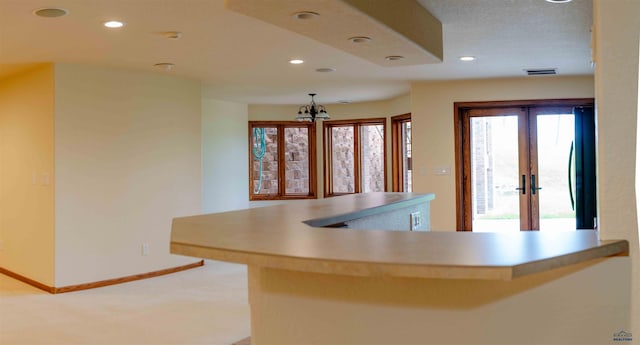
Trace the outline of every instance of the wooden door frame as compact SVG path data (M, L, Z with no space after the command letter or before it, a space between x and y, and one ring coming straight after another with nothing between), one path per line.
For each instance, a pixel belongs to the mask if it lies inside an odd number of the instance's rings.
M392 153L392 192L404 192L404 185L403 152L403 148L404 142L401 142L402 138L402 124L411 121L411 112L406 114L391 116L391 122L392 130L391 128L392 137L391 135Z
M464 148L469 146L468 130L468 126L465 122L466 112L471 109L492 108L502 108L523 107L527 108L536 107L542 107L565 106L569 107L588 106L594 106L594 98L573 98L569 99L527 100L499 101L473 102L454 102L454 131L455 151L456 209L456 227L457 231L473 231L469 225L473 216L465 211L465 188L470 190L471 184L470 179L465 179L464 165L463 163L465 159L469 159L468 155L465 155ZM527 176L527 182L530 182L530 176Z

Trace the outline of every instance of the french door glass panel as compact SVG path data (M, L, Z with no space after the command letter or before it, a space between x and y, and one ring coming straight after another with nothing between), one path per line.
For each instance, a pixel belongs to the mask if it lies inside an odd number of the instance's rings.
M482 232L493 232L498 231L511 232L520 231L520 193L519 188L521 181L519 170L518 128L519 120L519 115L507 115L503 116L479 116L470 118L470 143L472 226L473 231Z
M575 195L575 186L569 181L576 181L572 177L575 172L572 158L575 135L574 130L575 119L573 113L569 114L541 114L536 116L537 168L538 184L542 189L538 190L539 210L539 230L544 231L554 231L570 229L576 229L576 214L572 204L571 195Z

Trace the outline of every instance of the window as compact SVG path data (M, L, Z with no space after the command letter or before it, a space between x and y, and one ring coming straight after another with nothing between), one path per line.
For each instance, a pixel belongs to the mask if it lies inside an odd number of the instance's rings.
M325 196L330 196L354 193L386 191L386 181L385 172L386 168L385 149L386 145L385 138L386 118L331 121L324 121L324 160Z
M265 121L261 122L249 122L250 192L250 200L297 199L316 197L315 125L311 123Z
M411 143L411 114L403 114L391 118L392 126L392 159L393 189L394 192L412 192L412 166Z

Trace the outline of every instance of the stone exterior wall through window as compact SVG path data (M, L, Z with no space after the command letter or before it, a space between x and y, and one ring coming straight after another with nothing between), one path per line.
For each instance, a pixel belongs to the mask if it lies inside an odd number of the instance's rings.
M360 172L361 192L376 192L385 190L384 151L384 126L375 124L364 124L360 126L351 125L331 127L332 148L331 146L333 193L351 193L355 192L355 173L354 150L359 149L360 160L359 164ZM358 138L359 148L355 148L354 135L354 128L359 128Z
M285 148L285 159L286 165L285 170L286 194L307 194L309 191L309 149L308 128L285 128L284 134Z
M260 151L261 139L254 130L252 141L252 152L254 152L253 161L253 190L254 194L278 194L278 156L277 133L277 128L264 128L266 151L262 159L262 171L260 168L260 159L255 156L256 149ZM262 181L260 183L260 177L262 177Z

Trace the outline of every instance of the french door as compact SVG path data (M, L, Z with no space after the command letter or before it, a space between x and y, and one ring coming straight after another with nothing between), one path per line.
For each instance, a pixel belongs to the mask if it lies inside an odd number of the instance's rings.
M524 106L474 107L460 110L460 134L462 138L461 166L458 170L460 187L459 200L463 201L459 208L459 230L486 232L504 232L526 230L556 231L594 228L595 206L595 132L592 108L558 104L548 105L539 104Z

